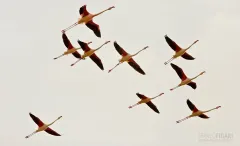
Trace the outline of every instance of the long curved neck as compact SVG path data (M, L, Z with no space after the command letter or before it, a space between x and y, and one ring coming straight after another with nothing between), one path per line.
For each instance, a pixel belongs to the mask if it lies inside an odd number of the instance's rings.
M163 94L160 94L156 96L151 98L152 99L154 99L162 95Z
M104 10L96 14L94 14L94 17L99 15L109 10L107 9L105 10Z
M212 108L212 109L205 111L202 112L204 113L209 112L218 108Z
M191 48L197 41L193 42L188 48L185 49L187 50Z
M106 43L103 44L99 47L95 50L98 50L104 46L105 44Z
M145 49L144 47L143 49L142 49L136 53L130 56L132 56L132 57L137 55L139 53Z
M58 120L59 120L59 118L57 119L51 123L47 125L49 126L53 124Z
M200 74L196 76L191 79L192 80L193 80L200 76L202 74Z

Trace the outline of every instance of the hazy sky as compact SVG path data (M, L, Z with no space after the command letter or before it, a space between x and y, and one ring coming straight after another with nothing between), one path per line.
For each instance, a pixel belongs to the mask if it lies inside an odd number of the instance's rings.
M240 119L238 114L239 92L239 47L240 21L239 0L149 0L145 1L133 0L70 0L66 1L48 0L35 1L27 0L10 0L1 2L1 52L0 56L1 74L0 78L1 96L0 111L1 109L0 140L0 146L84 146L168 146L185 145L204 146L239 146ZM101 71L90 58L79 62L74 68L69 65L77 60L71 54L54 61L53 58L61 54L66 50L61 37L61 30L75 22L79 17L79 8L86 3L89 12L96 13L114 5L116 8L97 17L93 21L100 25L102 36L100 40L84 25L79 25L66 33L74 46L79 47L77 40L92 41L90 47L94 48L98 47L108 40L112 41L96 52L103 63L105 70ZM170 65L165 66L164 62L170 58L174 53L165 41L164 36L166 34L184 48L197 39L200 41L187 52L196 58L193 62L179 58L172 62L181 67L189 77L193 77L205 69L206 73L195 80L198 87L194 90L187 86L179 88L172 92L168 90L180 83L180 79ZM116 51L113 45L115 40L128 52L132 54L146 46L150 47L134 58L146 73L145 77L136 72L125 62L110 73L108 72L118 61L121 57ZM59 116L63 116L63 118L50 127L59 133L62 137L55 137L43 132L39 133L28 139L24 137L37 129L37 125L30 119L29 112L39 117L46 123L50 123ZM187 116L192 113L185 102L188 98L202 110L206 110L221 105L221 109L207 113L210 119L193 118L176 125L176 121ZM136 95L137 91L152 98L162 92L166 94L153 101L161 113L156 115L147 105L141 105L132 109L128 109L129 105L134 104L140 100ZM215 133L233 134L233 138L229 141L212 141L208 142L200 141L200 134L211 135Z

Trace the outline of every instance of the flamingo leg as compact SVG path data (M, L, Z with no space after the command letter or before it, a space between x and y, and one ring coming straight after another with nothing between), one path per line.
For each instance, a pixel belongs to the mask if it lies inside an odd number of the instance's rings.
M133 105L128 107L128 108L132 108L140 104L138 103L137 103Z
M77 61L70 65L73 66L81 60L83 59L78 59Z
M109 70L108 73L109 73L119 65L122 63L119 62L116 66Z
M179 123L183 121L189 119L187 118L191 118L188 116L184 118L175 122Z
M67 29L62 30L62 32L65 32L74 27L78 25L78 22L75 22L75 23L66 28Z
M54 60L55 60L65 55L63 54L59 56L54 58Z
M179 85L175 87L170 89L170 91L171 91L179 87Z
M37 133L35 130L34 132L24 138L29 138L30 137L36 133Z
M172 58L165 62L164 64L166 65L171 62L174 58L172 56Z

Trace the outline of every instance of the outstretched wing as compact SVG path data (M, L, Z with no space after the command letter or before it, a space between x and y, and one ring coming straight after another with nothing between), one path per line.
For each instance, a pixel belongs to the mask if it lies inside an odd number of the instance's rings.
M102 65L101 59L99 59L97 55L94 53L89 57L97 64L97 66L102 70L104 70L103 63Z
M189 54L185 52L181 57L187 60L194 60L195 58L190 55Z
M141 99L146 99L147 97L145 95L138 93L135 94Z
M82 17L83 17L88 15L89 13L86 8L86 5L85 5L81 7L80 6L79 13Z
M92 30L97 37L101 38L101 34L100 30L99 25L95 23L91 20L92 21L90 21L85 24L88 28Z
M75 51L76 52L72 53L73 56L79 59L81 58L81 54L79 52Z
M87 43L83 42L79 40L78 39L78 43L84 52L86 52L90 50L90 49Z
M181 49L175 42L166 35L165 34L165 39L169 46L176 52L180 51Z
M44 131L47 132L49 134L56 136L62 136L50 128L49 127Z
M29 113L30 116L35 123L40 127L44 125L44 123L37 117L31 113Z
M195 112L199 111L198 110L194 104L188 99L187 100L187 104L191 111Z
M65 33L64 34L63 32L62 37L64 44L69 50L73 48L72 44L71 43Z
M157 113L160 113L156 106L150 101L146 103L151 109Z
M114 46L117 51L120 55L125 56L128 54L115 40L114 42Z
M191 81L191 82L187 84L189 86L193 88L194 89L198 88L197 87L196 83Z
M198 116L201 118L206 119L210 118L207 116L208 115L202 114Z
M143 75L145 75L145 73L137 63L131 58L128 62L128 64L138 72Z
M183 80L187 79L187 77L181 68L176 65L172 63L171 64L172 68L175 70L181 80Z

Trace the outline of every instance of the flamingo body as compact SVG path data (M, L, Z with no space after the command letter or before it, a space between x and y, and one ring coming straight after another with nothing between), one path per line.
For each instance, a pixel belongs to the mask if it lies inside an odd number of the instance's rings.
M128 63L134 70L143 75L145 75L145 73L142 69L135 61L133 58L135 56L139 53L149 47L147 46L143 48L143 49L132 55L128 53L115 41L114 42L114 46L116 50L122 57L122 58L118 60L119 62L116 66L109 70L108 72L110 72L119 65L124 62L128 62Z
M174 88L170 89L171 91L181 86L186 85L190 86L191 88L195 89L197 88L197 84L194 82L192 81L195 79L199 76L203 74L204 73L206 72L204 71L202 72L198 75L192 78L189 78L187 77L182 69L183 68L181 68L176 65L172 63L171 62L171 66L175 71L181 80L181 83L177 86Z
M130 106L129 107L129 108L133 108L133 107L144 103L148 105L153 111L159 114L160 113L157 107L153 104L151 100L152 100L164 94L165 93L162 93L152 98L146 97L145 95L138 93L135 94L141 99L141 100L134 105Z
M195 58L188 54L186 51L191 48L191 46L198 42L198 40L197 40L187 48L185 49L181 49L183 48L179 47L177 43L175 42L170 38L166 35L165 34L165 39L167 43L175 52L175 53L172 58L167 61L164 63L165 65L172 61L173 60L181 56L183 58L187 60L194 60Z
M222 106L218 106L212 109L206 111L202 111L197 108L188 98L187 100L187 104L189 108L192 112L192 114L182 119L177 121L177 123L179 123L183 121L192 117L199 117L203 119L208 119L210 118L206 115L204 114L206 113L219 108Z
M62 118L62 116L58 117L56 120L49 124L47 124L43 123L40 119L31 113L29 113L30 116L34 122L38 125L38 129L36 130L31 134L25 137L26 138L28 138L34 134L38 133L39 132L44 131L48 133L49 134L56 136L62 136L56 132L49 127L51 125L57 121L58 120Z

